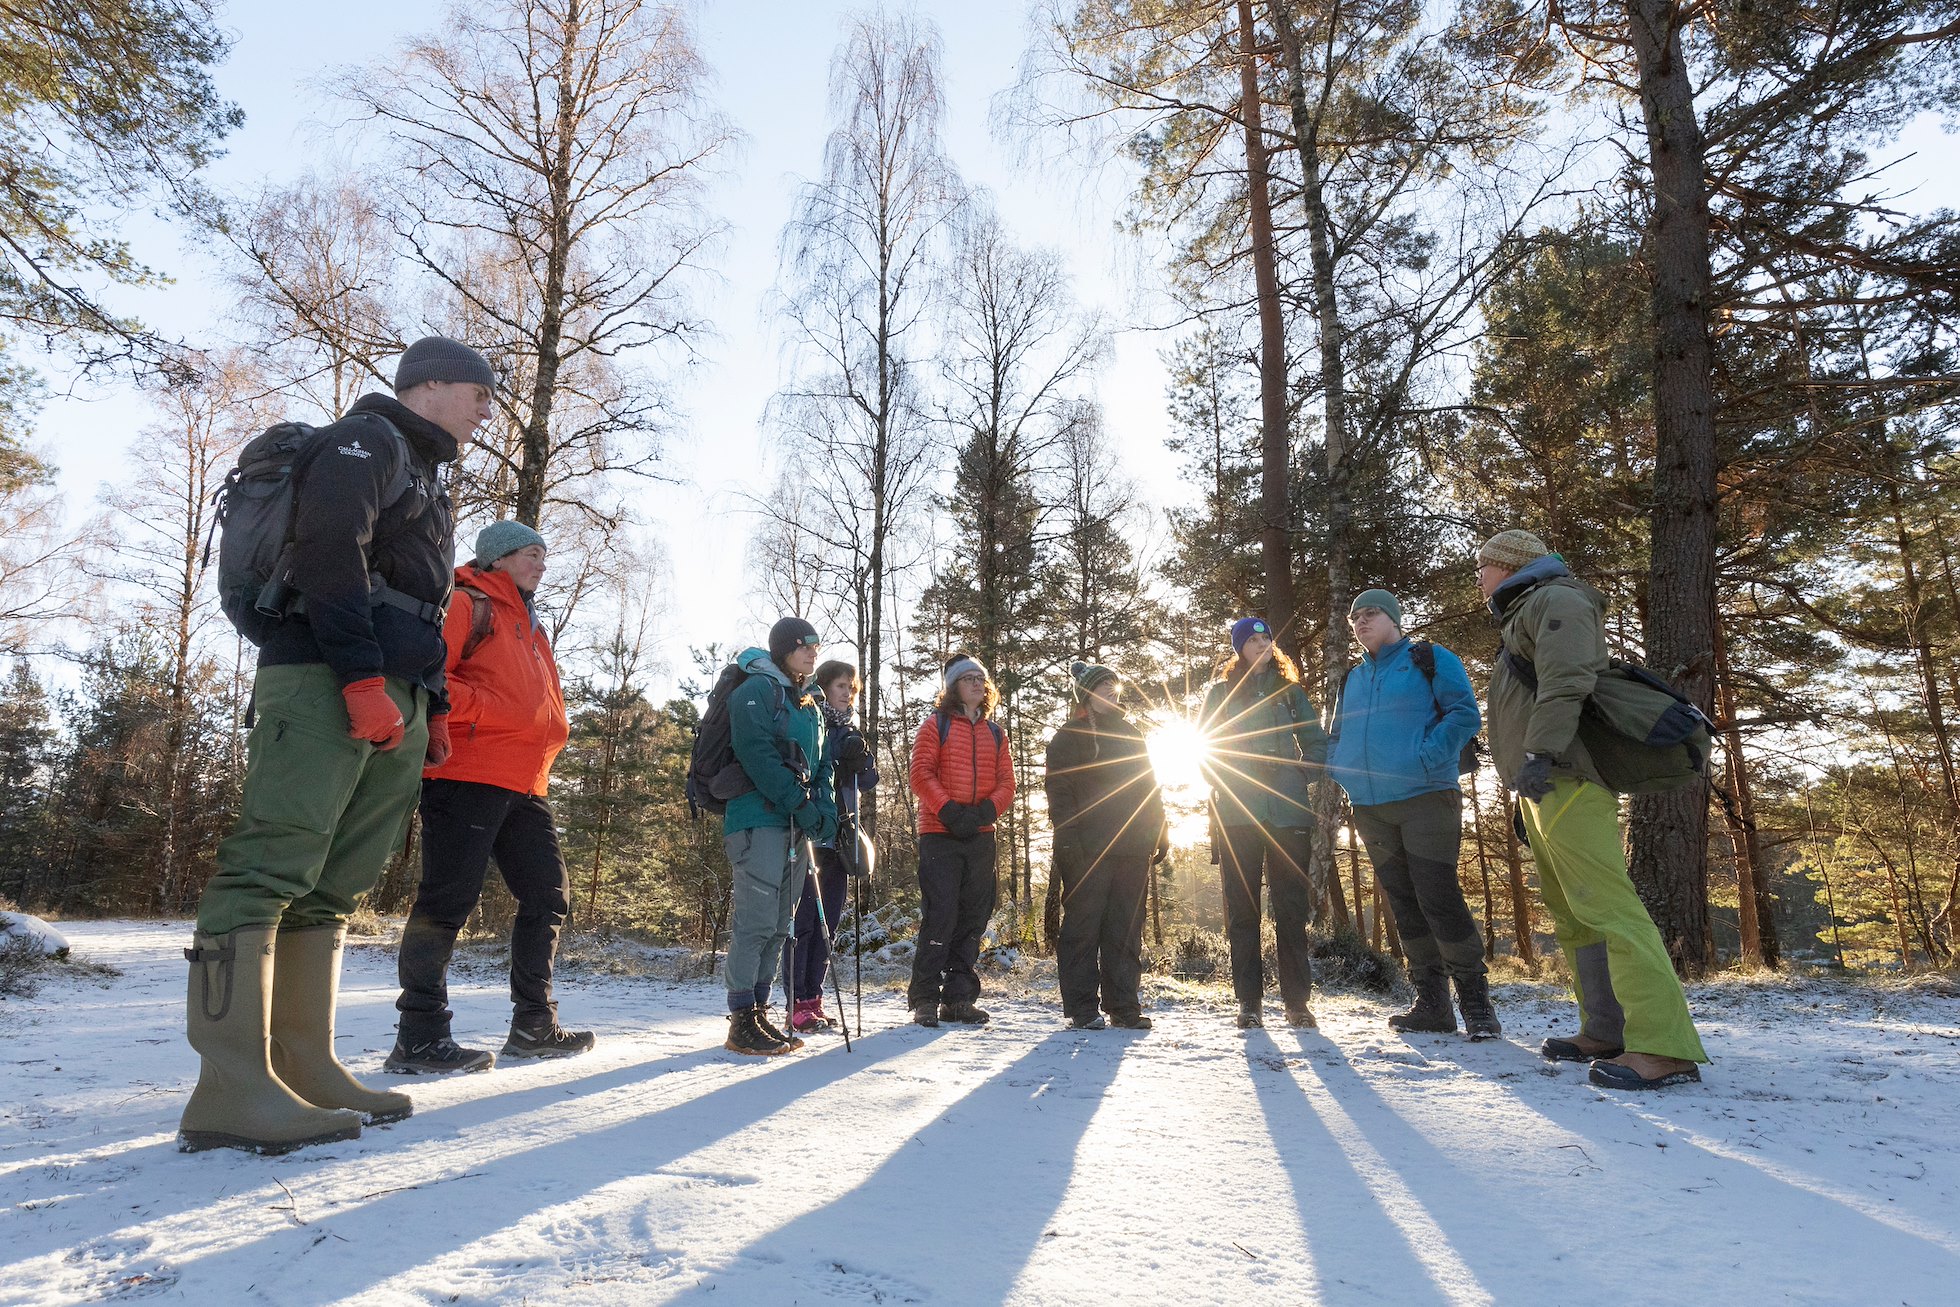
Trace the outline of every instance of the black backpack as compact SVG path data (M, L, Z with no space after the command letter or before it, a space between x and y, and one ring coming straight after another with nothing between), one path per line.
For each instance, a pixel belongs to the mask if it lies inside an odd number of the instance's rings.
M694 729L694 738L684 787L691 818L698 820L704 812L721 816L730 801L757 788L733 753L729 701L734 691L754 675L733 662L721 671L709 694L705 711ZM782 685L772 677L766 677L775 694L774 709L780 718L788 707Z
M1442 705L1435 694L1436 661L1434 644L1427 640L1413 640L1410 646L1410 657L1412 662L1428 681L1433 701L1439 713L1443 713ZM1458 775L1467 775L1476 772L1481 764L1481 750L1478 736L1474 733L1460 751Z
M255 646L262 646L282 619L296 611L300 597L291 584L291 560L298 492L306 469L324 447L323 428L299 422L281 422L249 441L214 495L215 514L211 530L218 552L217 588L221 607L233 626ZM397 470L382 494L382 507L392 507L414 488L419 479L405 440L392 423L378 413L363 412L354 416L370 419L383 440L401 447ZM442 609L384 585L374 578L373 602L401 608L429 621L440 623ZM208 538L203 565L210 564L212 541Z

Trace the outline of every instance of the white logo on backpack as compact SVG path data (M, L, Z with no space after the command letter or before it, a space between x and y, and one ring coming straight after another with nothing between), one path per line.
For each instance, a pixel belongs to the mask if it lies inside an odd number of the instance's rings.
M338 446L338 452L344 455L352 456L365 459L371 457L371 451L367 451L361 445L357 438L351 445Z

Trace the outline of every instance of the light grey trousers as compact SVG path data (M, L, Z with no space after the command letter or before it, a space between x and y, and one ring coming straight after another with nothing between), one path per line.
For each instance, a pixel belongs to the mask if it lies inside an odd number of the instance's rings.
M767 1004L804 881L810 870L810 843L802 832L796 832L793 861L790 828L763 827L735 832L724 837L725 849L733 871L730 941L724 971L730 1012Z

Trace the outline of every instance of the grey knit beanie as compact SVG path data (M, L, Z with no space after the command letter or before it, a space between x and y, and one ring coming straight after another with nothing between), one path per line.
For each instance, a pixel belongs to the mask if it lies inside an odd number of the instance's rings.
M418 385L434 381L478 384L491 389L495 389L495 376L487 360L475 350L449 338L432 336L417 340L405 350L398 364L393 387L398 395Z
M969 655L962 654L956 656L946 664L943 674L943 687L950 691L963 676L977 674L984 678L988 676L987 670L978 660Z
M497 560L517 551L535 545L544 547L545 541L535 529L518 522L505 520L494 522L481 530L477 535L474 548L473 562L479 569L486 569Z

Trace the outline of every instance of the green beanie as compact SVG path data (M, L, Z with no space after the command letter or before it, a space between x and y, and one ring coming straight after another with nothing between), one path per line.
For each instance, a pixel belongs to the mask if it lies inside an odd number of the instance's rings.
M478 568L487 569L497 560L521 549L535 545L542 546L546 543L539 533L529 526L513 521L496 521L482 529L476 538L473 561Z
M1076 704L1085 703L1091 690L1103 681L1121 679L1112 668L1102 665L1076 661L1070 665L1071 685L1071 701Z
M1379 608L1399 628L1403 622L1402 610L1394 596L1384 589L1372 588L1359 593L1353 600L1350 609L1350 616L1364 608Z

